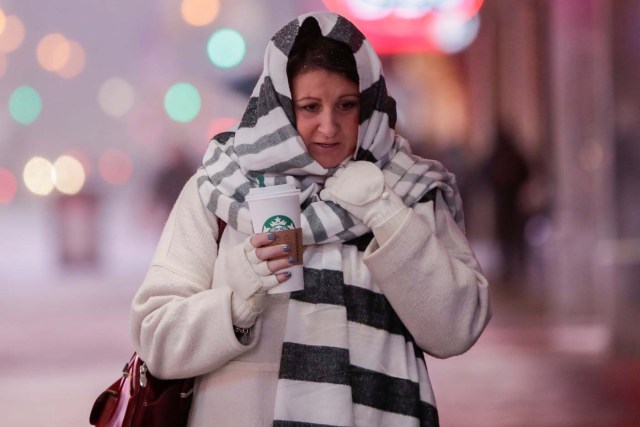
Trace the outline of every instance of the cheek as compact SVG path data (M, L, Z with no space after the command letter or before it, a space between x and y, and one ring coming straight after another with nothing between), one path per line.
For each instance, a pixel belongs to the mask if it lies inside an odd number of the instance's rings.
M359 117L356 113L356 115L351 117L349 121L346 125L348 130L347 132L351 139L352 139L353 147L357 144L357 140L359 127Z
M296 119L296 129L303 140L305 146L309 144L310 139L312 131L312 127L309 122L309 121L297 116Z

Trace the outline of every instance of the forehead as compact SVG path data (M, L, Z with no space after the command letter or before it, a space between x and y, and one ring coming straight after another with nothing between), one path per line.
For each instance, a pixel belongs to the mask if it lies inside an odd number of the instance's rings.
M322 69L314 69L297 74L293 79L292 86L295 96L302 96L315 93L324 94L335 94L339 95L350 94L358 94L358 85L340 74Z

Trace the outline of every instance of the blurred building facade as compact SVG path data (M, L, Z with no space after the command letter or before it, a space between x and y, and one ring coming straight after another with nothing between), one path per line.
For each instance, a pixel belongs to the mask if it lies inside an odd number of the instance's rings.
M526 245L526 271L519 283L496 283L515 287L524 297L542 304L559 323L600 325L606 332L600 344L610 350L640 354L640 335L634 326L640 321L640 234L639 197L635 189L640 182L637 170L640 101L637 71L640 67L640 3L632 0L536 0L524 1L494 0L486 2L483 12L483 25L478 40L464 54L463 62L470 87L473 128L469 142L479 141L476 160L481 164L490 152L500 128L505 127L511 132L514 143L530 168L529 176L514 204L512 215L522 214L527 221L521 231ZM475 219L480 235L490 230L493 239L501 239L500 234L486 218L499 217L499 212L486 208L490 215ZM482 197L499 198L494 185L489 192L481 191Z

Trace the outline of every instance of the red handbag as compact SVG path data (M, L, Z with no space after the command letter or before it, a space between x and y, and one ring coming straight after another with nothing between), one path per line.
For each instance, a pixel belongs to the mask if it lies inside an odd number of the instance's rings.
M193 395L194 378L167 380L161 380L153 376L148 372L147 365L134 353L130 361L124 367L121 378L115 382L96 399L90 414L90 424L99 427L186 427Z

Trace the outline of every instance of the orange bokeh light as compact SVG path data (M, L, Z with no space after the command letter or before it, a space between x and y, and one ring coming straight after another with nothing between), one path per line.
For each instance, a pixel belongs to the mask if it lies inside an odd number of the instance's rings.
M17 49L23 42L25 35L25 27L21 20L17 16L9 15L11 16L6 16L4 29L0 34L0 53L9 53Z
M73 40L69 40L70 54L67 62L62 67L57 70L58 75L64 78L70 79L79 75L84 69L86 61L86 55L85 50L81 44Z
M6 16L3 11L4 10L0 9L0 34L2 33L6 25Z
M182 0L181 7L181 14L184 20L189 24L195 26L204 26L213 22L218 15L220 8L220 4L219 0Z
M52 33L42 38L38 44L37 49L37 56L38 62L45 70L52 71L58 71L68 62L71 52L70 42L61 34L57 33Z

